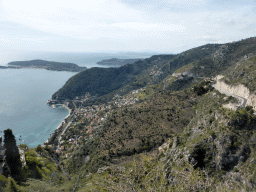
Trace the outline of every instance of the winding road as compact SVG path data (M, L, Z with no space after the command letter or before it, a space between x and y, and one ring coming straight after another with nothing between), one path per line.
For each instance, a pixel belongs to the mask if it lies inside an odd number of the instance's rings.
M234 106L238 107L245 108L247 101L247 99L243 97L229 93L221 89L216 87L216 84L212 85L212 87L213 87L221 93L225 94L225 95L234 97L238 99L239 101L240 102L236 105Z

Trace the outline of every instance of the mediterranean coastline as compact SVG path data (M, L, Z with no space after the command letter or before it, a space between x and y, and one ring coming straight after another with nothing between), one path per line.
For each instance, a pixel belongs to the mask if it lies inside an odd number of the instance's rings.
M24 60L31 61L35 58L39 58L46 61L56 60L60 63L77 63L81 68L100 67L96 62L106 59L115 58L140 58L147 57L151 54L110 54L64 54L46 54L35 53L18 56L10 54L1 61L0 72L0 78L1 82L0 89L5 91L1 92L0 99L2 105L0 109L0 120L2 123L1 129L2 133L1 136L3 136L3 130L11 128L17 140L21 135L22 139L22 143L26 144L28 147L33 148L44 143L56 130L60 130L63 121L71 117L71 110L66 106L58 107L54 111L51 106L46 105L46 101L51 98L53 93L60 89L64 85L67 80L77 73L70 70L64 71L58 70L39 70L46 68L38 66L24 66L6 65L6 63L12 63L12 61L20 61ZM102 68L107 68L110 66L102 66ZM17 143L21 143L18 139Z
M61 137L64 133L65 132L64 127L67 128L68 128L67 126L68 122L68 118L71 116L72 110L73 109L71 109L65 104L57 104L57 106L53 104L51 104L53 105L49 104L50 99L48 102L47 100L47 104L51 105L51 106L53 109L57 107L62 107L69 111L69 113L59 125L46 141L45 140L44 144L48 144L49 142L50 141L54 139L54 137ZM60 132L62 133L60 135L56 135Z
M45 103L52 95L58 89L71 77L77 73L61 71L63 72L46 70L24 69L0 69L0 78L1 82L0 87L1 92L0 97L1 106L0 109L0 118L1 124L0 135L3 136L3 131L9 128L12 129L18 143L26 144L28 147L32 148L44 143L50 135L58 126L69 113L67 108L61 108L53 109ZM19 139L21 135L22 140Z

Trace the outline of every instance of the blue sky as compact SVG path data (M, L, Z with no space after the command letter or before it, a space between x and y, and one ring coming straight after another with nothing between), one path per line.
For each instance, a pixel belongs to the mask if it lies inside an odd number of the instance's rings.
M209 43L225 43L256 36L256 1L254 0L185 0L92 0L46 0L42 1L28 0L0 0L0 50L24 50L43 51L86 52L115 52L122 51L141 52L178 53L194 47Z

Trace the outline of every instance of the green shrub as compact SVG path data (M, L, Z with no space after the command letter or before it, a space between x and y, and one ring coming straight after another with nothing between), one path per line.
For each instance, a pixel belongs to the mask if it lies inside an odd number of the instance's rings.
M251 106L247 106L246 105L245 110L251 114L255 113L254 112L253 107Z
M6 186L8 182L8 179L2 175L0 173L0 191L4 191L3 190Z
M212 124L212 123L215 119L216 118L212 117L209 119L209 123Z
M249 181L252 183L256 181L256 171L254 171L254 174L250 177Z
M37 165L38 161L36 157L32 156L26 156L25 159L26 157L26 162L28 166L30 166Z
M43 151L43 149L39 144L36 148L36 153L37 151L40 155Z
M210 130L209 133L211 136L215 135L215 132L212 130Z

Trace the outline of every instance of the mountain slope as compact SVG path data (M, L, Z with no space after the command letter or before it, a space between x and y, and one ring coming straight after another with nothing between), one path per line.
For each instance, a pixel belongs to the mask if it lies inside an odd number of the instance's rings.
M70 78L62 88L52 95L52 99L62 100L67 99L73 99L77 96L83 96L87 92L94 96L96 95L98 99L109 100L116 94L124 95L125 94L132 90L142 88L149 85L155 85L161 83L163 79L164 79L178 69L189 63L194 62L203 58L209 56L215 52L221 45L206 45L200 47L189 50L177 55L156 55L142 61L138 61L132 64L125 65L119 68L92 68L82 72Z
M62 88L52 95L52 99L59 99L57 100L66 99L73 99L77 96L81 96L88 92L92 95L102 96L112 92L119 89L123 87L124 89L123 92L126 93L129 91L143 87L147 84L145 80L141 81L136 80L141 73L154 65L155 59L156 61L162 55L156 57L152 57L143 61L140 61L117 68L92 68L82 72L70 78ZM175 56L169 54L167 57L163 56L164 57L163 61L169 60ZM125 88L124 87L130 83L129 88Z
M156 85L158 84L163 87L168 87L173 90L177 90L189 81L192 81L188 84L184 88L192 85L198 83L198 78L214 76L226 70L233 65L248 53L256 53L256 49L255 38L250 38L235 43L219 44L209 44L188 50L176 55L156 55L142 61L138 61L132 64L125 65L119 68L92 68L82 72L69 79L63 87L55 93L53 94L52 99L62 100L69 99L73 99L77 96L82 96L87 92L96 97L96 100L91 103L97 102L105 102L113 98L115 94L123 95L135 89L139 89L151 85ZM162 83L165 78L171 79L171 76L176 70L184 72L189 72L193 74L193 78L185 79L170 86L167 84L163 85Z
M91 68L92 75L86 72L79 73L68 81L64 90L57 92L60 99L72 98L77 94L90 90L92 94L97 94L102 97L117 93L124 96L117 96L102 104L89 106L77 105L81 102L72 101L76 104L74 121L62 137L60 148L49 147L29 155L32 165L36 165L34 169L29 169L30 173L42 173L42 177L40 181L34 178L26 182L27 186L16 186L22 191L157 191L255 191L256 185L256 114L251 106L240 106L236 110L225 108L226 104L238 102L236 98L221 93L210 85L214 84L215 75L224 75L223 81L232 86L242 85L250 90L250 95L254 96L254 87L256 46L254 42L255 38L250 38L238 42L221 45L206 45L189 50L177 55L164 55L154 56L141 62L123 66L119 70L115 68L104 69L96 68ZM49 150L48 161L55 156L56 169L40 161ZM140 102L123 104L126 97L132 100L132 97L140 98ZM100 82L109 78L109 83ZM34 176L30 174L28 178ZM67 84L72 80L71 84Z

